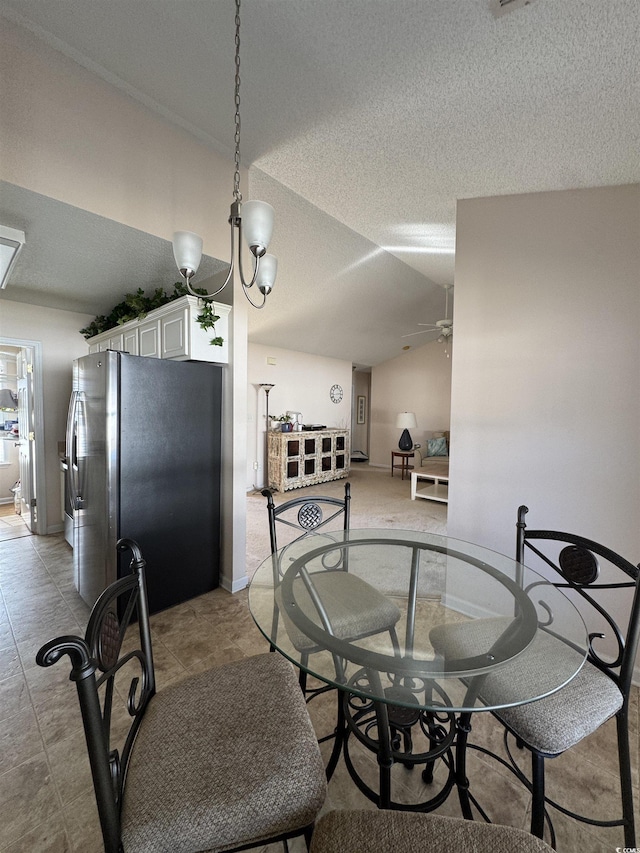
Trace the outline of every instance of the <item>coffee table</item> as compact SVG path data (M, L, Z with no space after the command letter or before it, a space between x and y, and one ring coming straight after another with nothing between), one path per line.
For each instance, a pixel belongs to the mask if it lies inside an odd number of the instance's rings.
M431 473L416 471L411 471L411 499L414 500L418 498L422 499L435 501L444 503L448 503L448 475L438 475ZM433 484L422 489L418 490L418 480L430 481Z

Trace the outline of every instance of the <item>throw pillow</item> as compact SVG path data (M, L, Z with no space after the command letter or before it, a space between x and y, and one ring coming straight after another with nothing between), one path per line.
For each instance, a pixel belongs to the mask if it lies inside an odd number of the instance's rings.
M427 439L427 456L448 456L448 451L446 438L442 437L441 438Z

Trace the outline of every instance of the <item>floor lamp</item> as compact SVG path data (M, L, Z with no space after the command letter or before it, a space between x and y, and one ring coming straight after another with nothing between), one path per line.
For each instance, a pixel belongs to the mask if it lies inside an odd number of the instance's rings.
M260 383L260 387L264 388L266 396L266 413L265 436L265 448L264 471L264 487L267 488L269 484L268 479L268 436L270 429L269 406L269 394L274 385L273 383Z

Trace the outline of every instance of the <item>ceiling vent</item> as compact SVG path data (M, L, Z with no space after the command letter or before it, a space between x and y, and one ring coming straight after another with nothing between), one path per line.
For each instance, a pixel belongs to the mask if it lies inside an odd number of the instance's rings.
M535 1L533 0L490 0L490 8L495 18L511 12L517 10L529 5Z

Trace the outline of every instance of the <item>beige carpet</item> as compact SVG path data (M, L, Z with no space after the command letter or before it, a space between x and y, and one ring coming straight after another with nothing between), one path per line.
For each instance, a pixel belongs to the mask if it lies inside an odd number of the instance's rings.
M366 463L354 463L347 480L351 485L351 528L394 528L424 531L446 535L447 505L421 499L410 501L410 478L402 480L398 471L392 477L389 469L371 467ZM247 495L247 573L250 580L259 565L268 555L270 551L266 498L257 491ZM345 480L339 480L274 494L274 501L278 505L295 497L321 495L343 497Z

